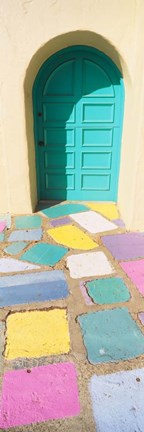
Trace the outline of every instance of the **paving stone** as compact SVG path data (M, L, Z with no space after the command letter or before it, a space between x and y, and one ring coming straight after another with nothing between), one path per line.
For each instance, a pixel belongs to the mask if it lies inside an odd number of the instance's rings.
M118 260L125 260L137 258L142 257L144 257L144 233L123 233L125 234L120 234L105 236L101 237L104 244L115 258Z
M62 216L70 215L71 213L75 213L87 211L88 209L88 207L82 204L66 204L62 205L56 205L52 207L47 208L42 210L43 213L50 218L58 218Z
M125 227L125 224L123 220L121 219L114 219L113 221L117 226L121 227Z
M111 274L115 272L115 271L111 264L103 252L89 252L87 253L72 255L68 256L67 261L67 267L69 268L70 272L70 276L73 278L80 278L90 276L101 276Z
M50 222L53 227L66 225L71 224L71 220L67 217L62 217L64 218L55 219L50 221Z
M5 326L3 322L0 322L0 376L3 372L3 357L2 353L3 355L4 345L4 336Z
M41 216L37 215L27 215L25 216L19 216L15 217L15 225L17 229L24 229L39 228L41 227L42 221Z
M144 259L140 260L134 261L121 262L120 265L125 272L131 280L135 285L141 294L144 296Z
M142 312L138 314L138 316L142 324L144 325L144 312Z
M48 271L36 273L32 273L20 275L9 276L0 278L0 307L1 307L19 304L29 304L33 302L41 302L53 300L62 299L68 296L68 287L67 282L65 276L63 272L59 270L55 270L53 271Z
M117 207L118 206L114 203L101 203L89 202L87 204L90 209L100 213L107 218L111 220L120 218L119 217L119 213Z
M72 214L70 215L72 219L89 232L93 234L99 233L112 230L117 229L117 225L116 225L112 222L109 221L102 216L97 213L93 211L88 211L84 213L77 213L76 215Z
M85 285L83 282L80 282L80 288L81 292L86 304L89 305L93 305L93 303L91 299L88 295L87 292Z
M3 232L6 227L6 221L0 221L0 233Z
M6 221L6 227L9 229L11 226L11 216L8 212L7 214L1 214L0 217L0 221Z
M66 309L59 309L55 308L47 311L43 310L39 311L38 310L14 313L8 316L6 324L7 324L7 334L6 332L7 341L5 355L6 358L10 360L20 357L29 358L45 356L52 355L58 355L64 353L68 353L70 348L70 344Z
M4 242L5 236L3 232L1 233L0 234L0 242Z
M29 374L27 369L16 370L6 372L3 379L2 400L2 408L0 422L0 427L4 430L8 428L42 422L52 419L59 419L79 415L80 409L77 381L77 373L73 363L58 363L56 364L49 364L49 365L32 368Z
M132 318L127 308L117 308L112 310L107 310L91 313L85 314L78 317L78 321L81 327L85 345L87 350L89 362L93 364L109 362L116 362L120 360L124 360L134 358L144 353L144 336L134 320Z
M43 265L47 265L51 266L55 265L58 261L62 259L64 255L68 252L68 249L64 247L50 244L46 243L42 243L35 245L30 249L23 254L20 259L23 260L27 260L27 261Z
M22 262L16 259L10 258L0 258L0 273L1 273L20 272L28 270L37 269L41 268L40 267L36 265L29 264L28 262Z
M121 278L111 277L113 278L98 279L91 281L87 282L86 285L89 296L93 299L94 303L103 304L111 304L121 302L125 302L129 300L130 299L130 295L129 291L124 282Z
M90 237L81 230L75 226L71 225L60 227L49 229L47 232L56 242L64 245L70 247L68 248L87 250L93 249L99 246L98 244L93 241Z
M4 249L5 252L12 255L16 255L22 251L28 244L25 242L15 242L13 243Z
M25 230L19 230L13 231L10 235L8 239L9 242L24 241L37 241L41 240L43 233L42 229L40 227L39 229Z
M107 375L93 375L90 381L90 387L89 385L92 400L93 412L95 420L97 432L143 432L144 418L143 402L144 388L144 368L114 373Z

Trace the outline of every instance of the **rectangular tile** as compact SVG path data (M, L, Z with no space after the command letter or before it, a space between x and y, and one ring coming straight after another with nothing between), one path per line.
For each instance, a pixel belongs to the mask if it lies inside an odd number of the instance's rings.
M8 239L9 242L20 241L37 241L41 240L43 233L42 229L40 227L39 229L25 230L19 230L13 231L10 235Z

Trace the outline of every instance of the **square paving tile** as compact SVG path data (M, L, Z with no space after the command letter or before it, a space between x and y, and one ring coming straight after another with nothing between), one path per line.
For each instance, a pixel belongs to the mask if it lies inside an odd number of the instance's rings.
M71 224L71 222L70 218L66 217L62 217L64 218L55 219L50 221L51 225L54 227L60 226L67 225Z
M95 242L86 234L80 229L78 227L71 225L66 226L58 227L51 229L50 228L47 232L56 242L64 245L74 249L88 250L93 249L99 246L96 242Z
M119 372L107 375L93 375L90 381L90 387L89 385L92 400L93 410L96 426L96 432L139 432L144 430L144 411L143 406L144 384L144 369L137 369L135 370Z
M43 233L42 229L40 227L39 229L25 230L19 230L13 231L10 235L8 239L9 242L24 241L37 241L41 240Z
M77 373L73 363L59 363L55 364L50 364L46 366L35 367L30 370L29 374L26 369L9 371L5 373L3 381L2 396L2 403L0 421L0 427L4 430L8 428L25 425L33 423L45 422L51 419L59 419L74 416L78 416L80 411L80 407L78 394Z
M127 233L123 234L118 234L106 236L101 237L104 244L115 258L118 260L125 260L137 258L142 257L144 257L144 234L142 233Z
M20 272L35 269L39 269L40 267L36 265L32 264L27 263L29 262L22 262L16 259L10 258L0 258L0 273Z
M55 205L46 209L43 209L42 212L47 216L50 218L58 218L64 216L69 215L72 213L76 213L86 211L88 210L88 207L82 204L75 204L73 203L71 204Z
M99 233L112 230L117 229L117 224L116 226L113 222L109 221L105 218L99 214L93 211L88 211L84 213L72 214L70 215L72 219L89 232L93 234Z
M68 256L67 261L67 265L70 271L70 276L73 278L82 278L88 276L101 276L111 274L115 272L115 271L111 264L108 260L106 256L103 252L90 252L86 253Z
M130 295L129 291L124 282L121 278L115 277L111 277L113 278L98 279L91 281L87 282L86 284L87 290L89 295L95 303L100 304L111 304L121 302L125 302L129 300L130 299Z
M62 299L68 296L68 285L63 271L59 270L52 271L38 272L26 274L2 277L0 279L0 307L8 306L19 304L30 304L34 302L42 302L60 299Z
M134 261L121 262L120 265L125 272L131 280L135 285L141 294L144 295L144 259L140 260Z
M41 226L42 220L40 216L38 215L29 215L25 216L19 216L15 217L15 225L17 229L25 229L36 228L40 228Z
M89 202L87 204L90 209L100 213L101 214L107 218L111 220L119 218L119 214L116 203L107 203Z
M52 355L58 355L64 353L68 353L70 348L70 344L68 326L67 315L65 309L59 309L55 308L47 311L43 310L40 311L36 310L32 311L20 312L13 313L9 315L6 322L7 326L7 334L6 332L7 342L6 346L5 357L10 360L20 357L29 358L45 356Z
M22 251L28 244L29 243L23 242L15 242L11 244L4 249L4 250L7 254L16 255Z
M68 249L64 247L50 244L46 243L42 243L35 245L30 249L23 254L20 259L22 260L26 260L33 263L52 266L62 259L64 255L68 252Z
M132 318L127 308L117 308L112 310L108 310L85 314L78 317L78 321L81 327L85 345L87 350L88 358L89 362L93 364L108 362L116 362L120 360L125 360L129 359L134 358L144 353L144 336L134 320Z

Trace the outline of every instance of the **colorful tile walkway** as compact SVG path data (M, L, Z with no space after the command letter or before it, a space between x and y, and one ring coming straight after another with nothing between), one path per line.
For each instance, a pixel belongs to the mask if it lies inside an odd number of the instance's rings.
M0 430L10 430L54 432L94 431L103 432L143 432L144 414L143 416L144 382L143 362L144 353L144 233L127 233L115 203L79 203L63 202L46 208L35 215L12 216L8 215L0 215L0 224L6 219L6 228L0 232L0 376L2 383L2 393L0 399Z

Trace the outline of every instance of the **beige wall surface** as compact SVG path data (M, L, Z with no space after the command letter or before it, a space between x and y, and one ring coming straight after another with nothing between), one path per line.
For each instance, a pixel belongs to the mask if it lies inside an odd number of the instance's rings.
M0 78L0 183L1 187L0 200L0 212L23 213L30 213L34 210L37 200L36 176L35 167L35 151L33 129L32 90L33 82L42 63L53 53L67 46L81 44L96 47L111 57L120 70L124 78L125 92L125 107L119 182L118 202L121 213L128 229L144 229L144 101L144 15L144 0L11 0L2 0L0 4L0 49L1 55Z

